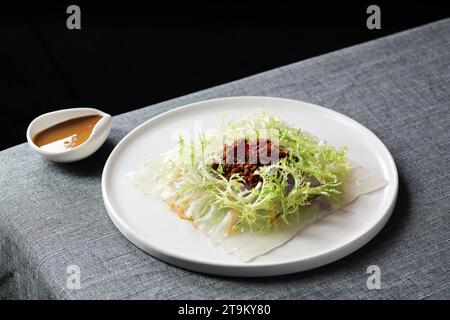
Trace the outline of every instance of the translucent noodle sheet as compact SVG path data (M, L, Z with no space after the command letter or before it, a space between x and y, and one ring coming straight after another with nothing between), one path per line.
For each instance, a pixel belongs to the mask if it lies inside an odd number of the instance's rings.
M234 254L244 261L249 261L274 249L291 239L307 226L346 206L360 196L374 191L386 185L387 181L355 163L350 162L346 156L347 148L336 148L310 134L290 125L275 115L259 112L222 125L219 130L209 136L202 134L195 140L186 141L180 137L177 148L146 162L129 175L129 183L147 195L153 195L167 203L168 207L181 218L190 220L194 227L211 239L213 243L221 246L230 254ZM278 157L265 161L269 153Z

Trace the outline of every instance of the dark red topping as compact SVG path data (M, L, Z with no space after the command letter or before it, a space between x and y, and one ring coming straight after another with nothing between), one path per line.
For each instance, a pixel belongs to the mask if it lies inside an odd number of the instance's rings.
M224 144L222 160L223 176L229 180L232 174L237 174L244 179L247 188L253 188L262 180L260 176L255 173L260 167L269 164L274 160L277 160L288 156L287 152L279 148L269 140L260 140L253 142L249 142L248 139L238 139L231 145ZM219 167L219 163L214 163L210 166L216 171ZM277 158L275 152L279 153Z

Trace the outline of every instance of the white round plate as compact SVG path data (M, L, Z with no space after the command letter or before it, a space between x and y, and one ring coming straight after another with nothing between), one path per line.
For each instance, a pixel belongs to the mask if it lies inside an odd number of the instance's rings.
M209 100L191 104L169 111L149 120L132 131L118 144L109 157L105 165L102 178L102 188L104 203L110 217L119 230L134 244L155 257L174 265L196 271L219 275L252 277L257 276L271 276L298 272L318 267L335 261L359 249L377 234L389 219L395 204L398 187L397 171L392 156L382 142L369 130L352 119L334 111L304 102L272 97L233 97ZM272 251L249 262L241 262L235 255L229 255L219 246L213 245L208 238L197 230L187 221L180 219L161 202L145 197L140 191L130 187L125 176L146 160L174 148L177 144L178 135L185 130L193 134L217 127L225 115L225 120L236 119L243 115L263 110L279 116L290 124L309 132L337 147L348 146L348 158L390 181L386 187L370 194L362 196L346 208L301 231L296 237Z

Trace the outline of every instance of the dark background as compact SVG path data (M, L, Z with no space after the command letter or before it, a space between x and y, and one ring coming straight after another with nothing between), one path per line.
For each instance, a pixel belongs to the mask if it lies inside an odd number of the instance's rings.
M3 137L0 141L0 150L25 141L26 127L33 118L48 111L77 106L93 106L114 115L223 83L304 59L448 17L450 13L444 1L358 1L298 1L289 4L278 1L246 3L188 4L167 3L147 6L142 2L104 2L60 1L54 4L41 2L33 3L0 4L0 103ZM66 25L66 7L74 3L81 7L81 30L67 30ZM366 25L366 7L374 3L381 7L381 30L367 30Z

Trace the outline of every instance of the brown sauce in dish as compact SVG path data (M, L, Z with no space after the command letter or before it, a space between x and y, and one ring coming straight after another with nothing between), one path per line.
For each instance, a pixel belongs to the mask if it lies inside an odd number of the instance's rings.
M46 129L36 134L32 140L36 145L44 150L51 151L65 151L77 147L86 141L91 134L95 125L103 117L98 115L90 115L88 116L78 117L61 122Z

